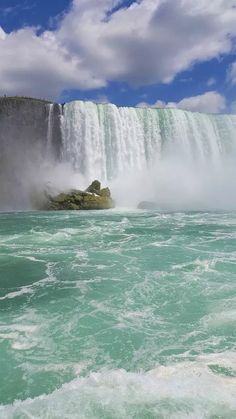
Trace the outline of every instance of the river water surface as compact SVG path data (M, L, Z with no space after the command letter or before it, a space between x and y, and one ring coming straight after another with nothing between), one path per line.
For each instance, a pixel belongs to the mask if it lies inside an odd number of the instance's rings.
M161 418L236 418L236 356L235 352L236 332L236 213L191 212L187 213L170 213L147 211L114 210L97 212L4 213L0 215L0 418L50 418L113 419L138 418L142 419Z

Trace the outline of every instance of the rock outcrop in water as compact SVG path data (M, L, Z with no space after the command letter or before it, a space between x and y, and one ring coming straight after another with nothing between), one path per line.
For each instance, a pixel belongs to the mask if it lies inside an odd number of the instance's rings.
M69 190L71 191L61 193L55 196L52 196L48 194L46 196L46 202L41 209L58 211L56 210L95 210L110 209L114 207L114 202L111 196L110 188L105 188L101 189L101 185L99 181L95 180L85 191L77 190Z
M140 209L149 210L153 210L158 208L157 203L150 201L143 201L139 203L137 208Z

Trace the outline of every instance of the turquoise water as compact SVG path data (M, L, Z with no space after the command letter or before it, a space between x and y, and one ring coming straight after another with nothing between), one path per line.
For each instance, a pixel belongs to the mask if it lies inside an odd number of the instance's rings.
M236 412L236 282L236 213L167 213L115 210L110 212L4 213L0 215L0 418L145 418L236 418Z

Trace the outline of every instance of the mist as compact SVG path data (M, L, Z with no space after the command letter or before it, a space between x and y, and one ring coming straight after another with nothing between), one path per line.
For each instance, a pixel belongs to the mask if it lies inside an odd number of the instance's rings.
M154 162L151 167L127 172L119 175L114 180L101 179L104 186L109 186L118 207L135 208L142 201L150 201L156 204L157 209L164 210L236 210L236 166L230 158L221 163L218 167L190 163L178 157L170 156ZM52 195L72 189L85 189L96 176L92 177L75 171L69 162L57 162L49 156L40 156L40 150L23 149L19 150L15 148L14 152L1 163L0 179L1 211L35 209L33 197L37 196L39 200L45 191Z
M170 211L215 210L236 210L236 115L211 115L194 113L171 109L153 109L119 108L114 105L99 105L89 102L73 102L65 105L62 112L62 107L35 100L12 101L6 100L0 109L0 211L38 209L46 191L52 195L72 189L84 189L95 179L99 179L104 186L109 186L118 207L135 208L142 201L152 201L157 209Z
M149 201L155 203L157 209L170 211L215 210L236 210L236 166L230 158L219 167L211 167L208 165L200 165L186 162L172 156L161 161L156 162L151 168L125 174L120 176L110 184L115 199L118 206L125 207L136 208L141 201Z

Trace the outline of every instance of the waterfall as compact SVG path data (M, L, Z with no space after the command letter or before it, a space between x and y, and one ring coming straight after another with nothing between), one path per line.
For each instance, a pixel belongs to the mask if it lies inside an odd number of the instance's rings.
M97 177L103 180L114 179L120 175L132 171L139 171L152 166L169 157L178 158L199 170L203 167L209 167L218 168L224 165L225 159L231 156L236 157L236 115L220 115L193 113L176 109L161 109L117 107L111 104L96 104L89 102L76 101L64 105L64 115L62 127L63 134L62 155L63 160L69 162L75 171L83 174L89 178Z
M46 151L46 155L50 157L52 154L53 132L53 126L54 110L54 106L51 102L48 106L48 119L47 136Z
M236 189L235 185L236 171L236 115L219 115L196 113L175 109L134 108L118 107L112 104L95 104L91 102L74 101L63 106L35 99L13 98L3 98L0 102L0 188L1 197L0 210L30 207L30 192L39 189L43 190L48 183L54 191L86 187L90 181L96 178L111 187L113 195L119 204L135 206L140 200L155 200L161 208L202 208L211 207L236 208Z
M63 110L62 105L51 103L47 105L47 135L46 140L45 157L48 162L53 162L57 161L60 154L61 140L62 126L62 122Z

